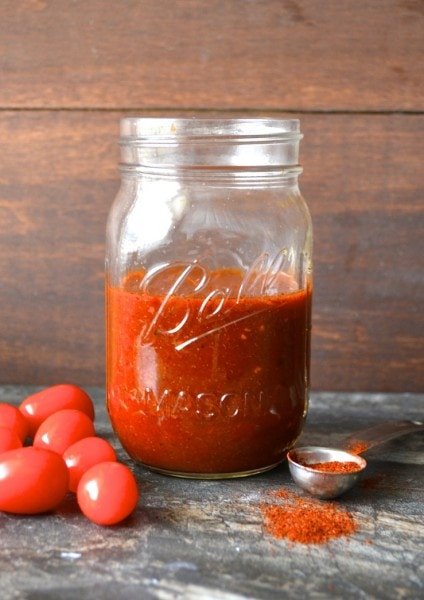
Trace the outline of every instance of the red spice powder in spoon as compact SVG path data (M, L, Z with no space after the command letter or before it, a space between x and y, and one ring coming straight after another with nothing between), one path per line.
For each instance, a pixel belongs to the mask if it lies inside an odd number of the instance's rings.
M332 461L322 462L308 463L301 461L299 463L309 468L319 471L333 473L350 473L355 472L361 470L361 466L357 463L353 461Z

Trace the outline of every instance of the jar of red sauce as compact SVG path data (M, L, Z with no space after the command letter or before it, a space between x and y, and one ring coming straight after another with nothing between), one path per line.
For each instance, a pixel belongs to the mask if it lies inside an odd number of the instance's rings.
M311 257L312 236L310 215L298 187L300 126L297 119L218 119L124 118L121 122L121 187L110 212L107 229L106 282L107 310L107 406L113 428L129 455L150 469L176 476L211 478L245 476L271 469L281 462L300 434L308 408L312 276Z

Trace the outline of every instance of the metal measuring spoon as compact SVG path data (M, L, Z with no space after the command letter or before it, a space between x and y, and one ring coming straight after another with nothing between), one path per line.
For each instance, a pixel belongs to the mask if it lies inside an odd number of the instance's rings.
M293 449L287 453L287 458L291 475L296 484L309 493L321 499L335 498L351 488L361 478L367 465L366 460L358 455L372 447L408 433L424 429L424 423L417 421L395 421L381 424L358 432L348 437L341 443L339 449L317 446L306 446ZM357 470L346 472L337 472L320 470L307 465L334 461L345 463L356 463Z

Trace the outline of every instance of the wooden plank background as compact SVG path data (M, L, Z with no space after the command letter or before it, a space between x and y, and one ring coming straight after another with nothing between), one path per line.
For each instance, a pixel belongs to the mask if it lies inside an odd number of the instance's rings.
M315 246L312 383L314 389L416 392L424 390L424 248L423 189L424 3L420 0L156 0L85 0L1 0L0 13L0 383L48 384L65 380L85 385L104 384L103 265L105 219L119 184L117 135L121 115L260 115L300 117L305 137L300 149L304 172L300 185L313 214Z

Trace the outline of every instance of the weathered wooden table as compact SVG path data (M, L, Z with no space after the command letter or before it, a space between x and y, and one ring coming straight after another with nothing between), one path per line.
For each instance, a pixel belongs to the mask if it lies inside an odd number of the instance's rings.
M89 389L97 408L96 424L98 433L111 441L118 450L120 459L129 464L137 476L141 492L138 506L132 517L122 525L108 528L95 525L80 514L73 498L69 499L57 513L27 518L0 513L0 598L34 600L103 599L209 599L356 598L424 598L424 491L423 487L424 433L411 434L369 451L366 455L369 465L365 481L337 501L355 517L358 530L348 538L339 538L322 545L293 544L273 537L265 531L260 505L270 491L284 488L296 492L286 464L264 475L228 481L196 481L171 478L151 473L128 460L114 437L105 411L103 389ZM302 442L331 445L355 430L386 420L401 418L422 419L424 415L424 395L314 393ZM0 401L17 404L35 388L4 386L0 388Z

